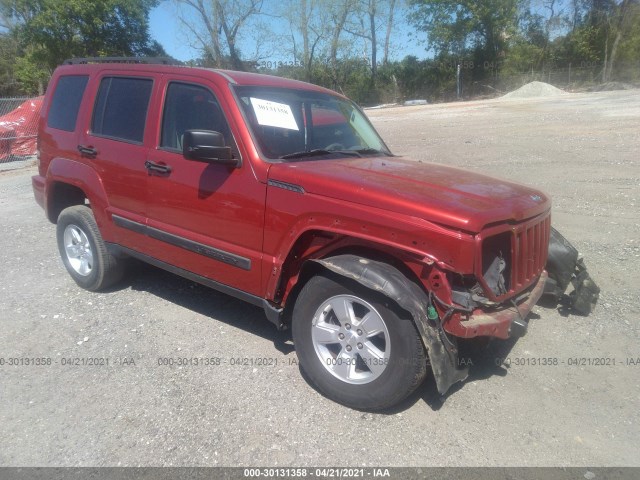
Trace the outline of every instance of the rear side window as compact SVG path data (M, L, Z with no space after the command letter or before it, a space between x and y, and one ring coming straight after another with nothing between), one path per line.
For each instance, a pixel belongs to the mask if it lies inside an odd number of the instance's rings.
M143 141L146 117L153 84L151 79L109 77L102 79L96 101L91 128L93 134L121 140L139 143Z
M88 82L88 76L61 76L58 81L55 92L53 94L51 106L48 114L47 125L52 128L71 132L75 130L76 123L80 106L86 86Z

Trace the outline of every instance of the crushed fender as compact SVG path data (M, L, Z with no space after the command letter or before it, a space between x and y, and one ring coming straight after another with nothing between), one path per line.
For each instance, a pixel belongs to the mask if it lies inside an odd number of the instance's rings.
M380 293L393 301L412 316L419 332L428 351L429 359L439 394L444 395L453 384L466 379L468 372L468 367L460 367L456 348L447 348L434 321L429 319L428 308L431 303L428 296L414 283L410 281L397 269L385 263L366 259L353 255L339 255L323 259L317 259L311 260L339 275L353 280L367 288Z
M546 268L549 275L544 294L548 298L553 298L556 303L562 299L569 284L575 289L568 295L569 304L574 311L583 315L589 315L594 309L599 297L600 289L588 274L586 265L575 247L552 226L550 237L548 258Z

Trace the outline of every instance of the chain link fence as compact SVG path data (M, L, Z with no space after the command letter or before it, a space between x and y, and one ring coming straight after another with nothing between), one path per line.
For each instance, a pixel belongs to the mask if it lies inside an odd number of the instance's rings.
M12 97L10 98L0 98L0 164L22 161L30 161L35 159L36 152L37 132L38 121L43 97L32 98L28 97Z

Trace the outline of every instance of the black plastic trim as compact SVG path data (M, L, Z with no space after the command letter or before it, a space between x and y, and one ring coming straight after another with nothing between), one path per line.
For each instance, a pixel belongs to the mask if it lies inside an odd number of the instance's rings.
M271 186L302 194L306 193L305 192L304 188L298 185L288 183L276 180L268 179L268 185Z
M93 64L102 64L115 63L134 64L163 65L169 65L180 66L185 64L171 57L85 57L83 58L74 58L68 59L63 62L64 65Z
M213 259L242 269L247 271L251 270L251 259L240 256L212 247L148 226L139 223L116 215L112 215L114 223L118 226L150 237Z
M105 242L107 249L109 253L120 258L126 256L133 257L174 274L203 285L251 304L255 306L261 307L264 311L266 318L280 330L287 328L283 322L283 309L260 297L202 276L167 263L142 253L117 244Z
M130 230L143 235L147 235L147 227L141 223L137 222L121 217L117 215L112 215L112 219L117 226Z
M125 254L185 278L209 287L247 302L255 306L264 307L264 302L263 298L254 295L186 270L180 268L137 251L115 244L110 244L107 249L111 252L120 251Z

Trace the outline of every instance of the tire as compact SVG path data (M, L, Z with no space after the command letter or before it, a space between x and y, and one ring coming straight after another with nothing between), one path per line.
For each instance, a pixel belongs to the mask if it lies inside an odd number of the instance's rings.
M103 290L119 281L123 275L123 266L114 256L108 253L92 212L88 206L78 205L64 209L59 216L56 231L58 248L65 267L75 282L81 287L90 291L98 291Z
M395 405L404 399L422 383L426 374L426 360L424 346L411 318L401 318L394 310L389 300L359 285L337 276L327 274L312 277L302 289L295 303L292 321L292 334L301 370L317 390L329 398L348 407L363 410L382 410Z

